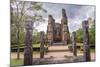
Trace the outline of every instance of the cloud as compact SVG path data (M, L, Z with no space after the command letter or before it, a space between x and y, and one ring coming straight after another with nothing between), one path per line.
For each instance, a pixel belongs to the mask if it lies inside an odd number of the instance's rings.
M52 15L56 22L62 23L61 22L61 15L62 17L61 12L62 8L66 9L66 11L68 18L68 22L69 30L70 32L75 31L81 27L83 19L84 20L86 20L90 17L94 19L95 17L95 6L89 5L80 5L66 4L62 4L48 3L43 3L43 7L48 11L46 15L43 15L44 18L47 18L50 13ZM42 30L46 31L47 30L47 22L48 24L47 20L49 19L46 19L45 23L46 21L46 23L39 26L41 27L38 27L39 31Z
M75 19L69 19L68 25L70 33L71 32L78 30L81 26L81 20Z
M94 19L95 17L95 7L91 6L83 6L76 11L78 12L74 12L78 14L74 15L74 18L69 18L69 28L70 32L78 30L82 25L82 21L85 20L86 20L90 17Z

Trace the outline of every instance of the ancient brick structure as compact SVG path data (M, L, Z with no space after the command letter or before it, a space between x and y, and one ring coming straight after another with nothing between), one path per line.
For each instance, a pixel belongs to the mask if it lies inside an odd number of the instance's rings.
M68 26L68 20L65 9L62 9L62 15L61 24L59 23L55 23L55 21L53 17L51 16L53 15L49 15L48 18L47 32L47 37L49 45L50 44L57 42L62 42L66 45L69 41L70 38Z

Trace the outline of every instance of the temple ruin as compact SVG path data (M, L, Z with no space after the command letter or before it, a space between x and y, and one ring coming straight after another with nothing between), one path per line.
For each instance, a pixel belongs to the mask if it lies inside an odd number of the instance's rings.
M52 45L52 44L57 43L63 43L61 44L67 45L69 43L70 39L69 31L68 26L68 18L66 12L66 10L64 9L62 9L62 16L61 23L56 23L54 17L53 19L52 15L48 15L48 20L47 31L47 35L48 43Z

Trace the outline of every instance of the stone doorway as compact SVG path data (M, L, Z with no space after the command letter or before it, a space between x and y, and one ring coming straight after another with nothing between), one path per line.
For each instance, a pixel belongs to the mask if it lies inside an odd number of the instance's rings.
M57 23L55 23L55 30L54 37L54 41L55 43L60 42L62 41L61 32L61 24Z

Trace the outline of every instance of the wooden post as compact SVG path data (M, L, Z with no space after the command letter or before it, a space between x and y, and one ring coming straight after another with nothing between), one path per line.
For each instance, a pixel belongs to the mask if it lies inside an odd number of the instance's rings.
M76 56L77 56L77 50L76 39L76 32L72 32L72 44L73 48L72 46L73 50L73 55Z
M43 31L41 31L40 34L41 43L40 48L40 58L44 58L44 36L45 36Z
M84 55L85 61L90 61L91 59L90 53L89 40L89 34L88 30L89 26L88 21L84 21L82 22L83 30L83 39L84 51Z
M30 65L32 65L32 56L33 58L32 54L33 55L32 51L33 53L32 46L32 38L33 26L33 22L30 22L32 21L28 19L27 21L26 19L26 39L25 44L26 46L24 50L24 64L25 66Z

